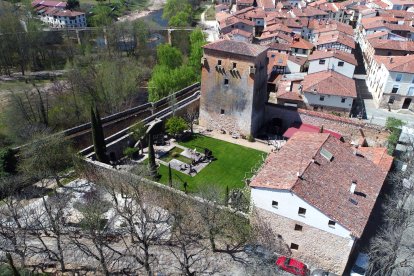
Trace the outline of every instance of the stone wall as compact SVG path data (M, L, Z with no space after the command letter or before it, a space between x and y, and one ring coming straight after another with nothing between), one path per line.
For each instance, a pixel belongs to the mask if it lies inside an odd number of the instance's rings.
M260 208L256 208L254 213L260 218L260 220L268 222L275 235L280 235L284 242L290 247L291 243L299 245L298 250L289 249L292 257L296 258L313 267L320 268L342 275L347 263L350 254L352 250L353 243L351 238L347 239L321 230L282 216L270 213L270 212ZM295 224L301 225L303 227L301 231L295 231Z
M361 131L363 132L367 141L369 146L386 146L386 142L389 135L389 132L382 127L376 125L365 123L356 119L352 119L345 117L341 117L334 115L304 109L288 108L283 106L272 104L266 104L266 120L269 121L274 118L278 118L282 119L283 123L282 127L284 130L291 126L292 123L296 122L300 122L320 127L322 126L327 129L340 133L346 142L350 142L358 140L361 136Z

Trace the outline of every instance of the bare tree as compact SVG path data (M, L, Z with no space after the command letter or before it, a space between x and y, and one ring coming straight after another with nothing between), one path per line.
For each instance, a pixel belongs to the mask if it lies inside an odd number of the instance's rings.
M198 109L194 107L192 107L187 110L185 115L184 118L190 128L191 134L193 134L193 129L194 125L198 119L199 115Z

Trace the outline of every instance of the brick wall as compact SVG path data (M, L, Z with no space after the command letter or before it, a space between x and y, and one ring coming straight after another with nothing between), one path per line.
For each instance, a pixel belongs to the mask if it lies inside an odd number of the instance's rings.
M290 249L290 253L293 258L296 258L313 267L321 268L342 275L352 249L352 240L338 236L290 219L269 212L260 208L256 208L254 212L260 220L265 221L269 223L275 235L281 235L281 239L290 247L291 242L299 245L298 250ZM298 224L302 226L302 231L295 231L295 224Z
M361 136L360 130L362 130L365 136L369 146L385 146L389 133L383 127L371 124L365 123L361 121L344 117L340 117L335 115L327 114L309 110L302 109L288 108L278 105L270 104L266 104L266 120L268 121L274 118L279 118L283 120L283 129L287 129L293 122L300 122L313 125L320 127L322 126L327 129L340 133L346 142L358 140Z

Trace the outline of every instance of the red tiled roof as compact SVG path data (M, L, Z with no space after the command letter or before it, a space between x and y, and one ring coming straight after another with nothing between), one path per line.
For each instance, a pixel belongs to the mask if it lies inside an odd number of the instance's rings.
M307 57L298 56L294 55L289 55L288 59L292 62L301 65L299 66L303 66L306 62L308 60Z
M414 74L414 55L411 55L407 56L374 56L375 60L380 64L384 64L385 67L390 71L397 72Z
M357 97L355 81L354 80L336 72L331 70L329 71L324 71L306 75L303 82L303 87L302 91L304 92L331 95L346 97L351 97L355 98Z
M387 148L362 147L357 148L357 152L361 154L366 158L370 160L380 168L383 172L388 173L388 172L391 168L393 161L393 157L387 154Z
M225 52L232 53L240 55L249 56L257 56L264 52L268 51L268 47L263 46L249 43L230 40L219 40L214 42L213 42L203 46L204 49L208 49L213 50Z
M343 51L337 50L334 50L330 51L314 51L308 58L308 60L315 60L333 57L354 65L357 66L358 64L356 59L355 59L354 55Z
M353 49L355 49L355 42L353 39L346 35L341 34L337 33L339 34L329 35L323 35L319 36L315 45L322 45L332 43L339 43L343 45L347 46Z
M373 39L368 39L369 42L374 49L393 50L398 50L403 51L414 52L414 41L404 41L392 40L376 38L371 38Z
M301 123L300 126L293 126L287 129L283 135L283 137L290 138L297 132L299 131L315 133L319 133L321 128L313 125ZM330 130L324 129L323 128L323 133L327 133L338 139L342 139L342 135L336 132Z
M310 42L304 39L300 38L296 39L295 38L291 44L291 48L308 49L308 50L314 48L314 45Z
M269 155L263 167L253 179L250 185L252 187L282 190L288 190L295 194L350 231L357 237L361 237L383 184L387 173L367 158L359 157L353 153L353 149L329 134L321 133L298 132L277 152ZM359 196L350 192L351 182L356 182L356 191L364 193L367 197ZM332 154L333 158L329 160L322 155L321 151L326 151ZM358 204L352 203L351 199Z

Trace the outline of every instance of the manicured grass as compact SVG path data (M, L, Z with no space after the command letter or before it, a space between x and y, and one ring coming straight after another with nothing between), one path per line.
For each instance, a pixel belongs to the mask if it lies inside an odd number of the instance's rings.
M168 162L172 160L173 159L177 159L180 153L183 152L183 149L176 147L174 147L166 154L160 158L162 160L166 162Z
M181 145L191 149L196 148L198 152L204 153L205 148L211 150L216 160L211 163L198 174L192 177L172 169L173 182L180 184L180 189L183 189L183 183L188 182L188 192L196 192L198 188L204 185L209 185L213 184L218 185L224 189L228 186L230 190L236 188L240 188L244 187L244 180L245 176L250 177L250 173L252 168L260 165L266 153L227 142L196 134L192 140L185 142L180 142ZM164 184L168 184L168 168L160 164L159 173L161 177L158 181Z

